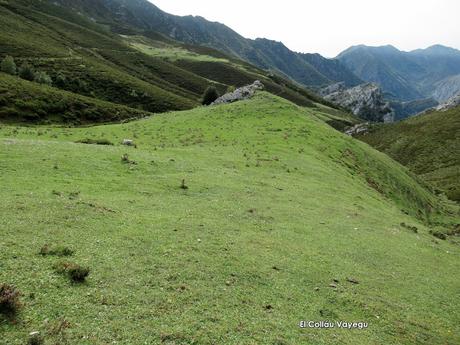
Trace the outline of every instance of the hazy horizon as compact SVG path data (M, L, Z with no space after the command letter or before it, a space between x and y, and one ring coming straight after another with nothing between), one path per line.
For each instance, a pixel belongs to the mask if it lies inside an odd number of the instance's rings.
M457 14L460 9L460 2L453 0L433 0L409 1L389 0L383 6L377 7L367 0L350 0L346 2L335 0L325 0L320 3L307 4L293 0L285 0L282 7L277 2L269 3L251 2L239 0L221 3L216 6L216 2L208 0L148 0L166 12L177 15L200 15L208 20L223 23L243 36L250 39L265 38L282 42L293 51L308 53L319 53L328 57L334 57L349 47L362 44L372 46L392 45L405 52L438 44L460 49L460 28L457 24Z

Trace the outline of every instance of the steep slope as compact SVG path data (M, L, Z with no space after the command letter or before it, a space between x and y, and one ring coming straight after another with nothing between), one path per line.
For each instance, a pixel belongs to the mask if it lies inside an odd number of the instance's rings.
M430 47L426 49L420 49L409 52L400 51L392 46L370 47L361 45L352 47L343 52L337 57L342 63L363 80L380 84L384 91L388 93L391 98L403 101L408 101L431 98L441 101L460 91L456 82L447 82L448 78L458 75L460 71L460 51L439 45Z
M18 67L26 63L33 67L35 71L45 72L51 77L54 87L77 94L150 112L189 109L198 105L205 89L210 85L216 86L220 93L224 93L229 87L240 86L251 83L258 79L266 85L267 90L304 106L312 106L322 100L318 97L287 80L269 73L247 63L212 49L182 44L153 31L136 31L134 27L128 28L129 19L125 21L125 35L114 34L106 27L119 23L117 15L109 11L108 7L112 1L77 1L63 7L47 1L39 2L18 1L0 3L0 23L4 29L0 34L0 59L7 55L14 56ZM217 74L204 76L197 72L195 66L203 63ZM90 16L84 16L78 11L90 11L99 21ZM223 80L220 76L225 74L232 75L232 80ZM14 112L8 117L15 118ZM8 116L4 108L4 117Z
M438 188L447 194L451 199L460 201L460 106L446 111L436 111L414 117L398 123L375 127L371 132L359 137L363 141L386 153Z
M408 56L415 61L427 71L427 74L422 76L420 86L423 93L432 95L435 90L433 85L442 80L449 77L460 74L460 51L452 48L439 45L436 45L423 49L416 50L408 53ZM452 93L457 93L458 89L457 89ZM447 99L437 99L442 101Z
M364 83L364 81L360 79L344 65L337 59L329 59L325 58L319 54L298 54L302 59L306 61L318 71L330 80L333 81L342 82L349 87L353 87Z
M435 89L433 93L433 97L439 102L443 102L459 94L460 94L460 74L445 78L435 84Z
M16 323L0 320L1 340L13 345L26 343L27 333L39 330L48 343L72 343L98 345L110 343L151 344L329 344L456 344L459 340L458 257L460 248L449 241L433 242L432 223L449 220L442 203L402 166L363 143L336 132L316 119L314 109L302 108L264 92L251 101L166 114L127 124L82 128L0 126L1 199L0 281L14 284L22 293L23 306ZM72 284L52 268L60 260L74 261L92 269L85 284ZM368 323L368 329L300 330L299 320L362 321ZM74 256L63 259L37 254L44 245L73 248ZM86 138L111 140L115 146L86 145L73 143ZM119 145L124 138L134 138L138 149Z
M114 31L122 33L131 33L135 30L152 31L159 32L175 40L194 45L202 45L211 47L254 64L260 68L276 71L306 86L321 87L335 82L344 81L348 83L355 83L358 78L340 64L332 62L327 64L327 77L319 70L324 67L324 61L320 63L318 69L311 65L308 59L297 53L290 50L281 43L265 39L250 40L245 38L223 24L209 21L201 17L186 16L184 17L176 16L166 13L146 0L97 0L93 1L83 0L72 1L68 0L49 1L50 2L71 8L78 12L85 13L90 17L100 22L109 25ZM334 77L345 77L347 80L337 79L330 79ZM320 62L314 59L315 64Z
M328 85L332 81L320 73L298 54L291 51L282 43L266 39L257 39L252 41L252 45L262 58L256 61L256 57L249 55L244 56L245 58L259 66L266 69L272 69L280 71L303 85L318 86L318 87Z
M419 98L423 98L421 93L411 85L411 77L414 77L423 72L422 68L404 56L395 48L391 46L377 47L355 46L341 53L337 58L360 78L365 81L377 83L382 87L384 91L391 94L391 97L405 101L413 100Z
M48 123L53 122L77 125L104 122L110 122L130 120L149 116L153 114L147 112L129 107L100 100L96 98L88 97L27 81L1 73L0 74L0 123L17 123L26 122L31 124L38 123Z

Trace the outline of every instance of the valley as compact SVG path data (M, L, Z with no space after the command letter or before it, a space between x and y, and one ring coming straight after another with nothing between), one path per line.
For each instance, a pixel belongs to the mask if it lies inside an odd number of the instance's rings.
M264 38L248 39L223 24L200 17L171 15L146 0L0 0L0 313L0 345L58 345L156 344L160 345L263 344L279 345L386 344L456 345L460 343L459 257L460 253L460 51L440 45L406 52L392 46L355 45L332 59L315 53L294 52L282 43Z

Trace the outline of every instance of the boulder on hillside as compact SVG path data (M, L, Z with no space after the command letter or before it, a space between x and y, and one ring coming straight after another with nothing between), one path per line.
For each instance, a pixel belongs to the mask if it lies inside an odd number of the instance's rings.
M381 88L376 83L370 83L362 84L352 88L347 89L343 83L337 83L321 90L320 93L325 99L335 104L348 109L355 115L367 120L378 122L393 122L394 120L395 114L389 103L385 101Z
M232 92L226 94L220 97L215 101L211 105L225 104L248 99L254 96L255 92L259 90L263 90L264 86L261 82L257 80L253 84L249 85L239 88Z

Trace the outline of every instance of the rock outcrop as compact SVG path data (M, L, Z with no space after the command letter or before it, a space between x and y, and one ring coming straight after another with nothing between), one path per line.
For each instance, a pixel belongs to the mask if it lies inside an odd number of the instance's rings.
M442 80L435 84L435 89L432 95L438 102L442 103L447 101L453 97L460 93L460 74L458 75L452 76Z
M211 104L216 105L220 104L231 103L238 101L244 100L253 97L256 91L264 89L264 85L258 80L253 83L254 84L249 85L239 88L232 92L226 94L220 97Z
M460 93L453 97L452 97L449 99L444 103L434 108L435 110L440 111L446 111L450 109L455 107L460 106Z
M321 90L320 94L327 100L335 104L348 109L355 115L367 120L377 122L393 122L394 120L395 114L389 103L385 101L381 89L377 84L371 83L362 84L352 88L347 89L343 83L338 83Z
M443 112L453 108L456 107L460 106L460 92L459 94L453 97L452 97L445 102L435 107L430 108L423 111L417 114L417 115L421 115L435 111L439 111Z
M361 134L365 134L365 133L369 132L370 126L370 124L366 122L367 123L361 123L347 129L344 133L348 135L353 136Z

